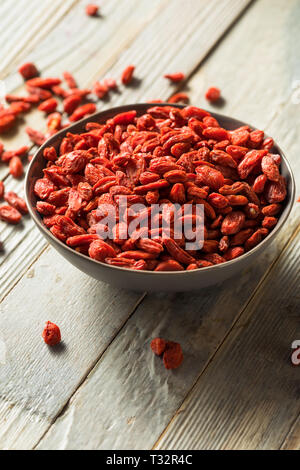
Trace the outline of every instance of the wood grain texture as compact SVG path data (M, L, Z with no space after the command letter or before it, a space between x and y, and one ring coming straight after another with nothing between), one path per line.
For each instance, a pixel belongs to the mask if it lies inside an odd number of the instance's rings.
M139 297L129 293L112 292L110 288L98 284L75 271L50 249L33 265L28 273L6 297L1 306L1 317L5 326L2 332L2 365L0 371L3 375L4 391L0 409L7 424L0 436L1 447L10 448L27 448L35 445L51 423L60 412L66 401L66 393L70 397L111 340L112 336L128 317ZM106 65L101 64L101 54L96 58L95 53L102 50L98 47L100 36L94 38L99 28L93 25L95 34L79 26L74 28L74 10L70 12L59 26L30 55L39 65L41 69L50 75L58 70L68 69L74 72L78 67L78 77L81 85L89 83L112 64L124 48L128 46L138 32L144 29L145 12L149 12L146 19L151 27L148 34L152 41L154 51L160 49L160 39L153 34L159 25L163 25L170 14L166 14L165 9L170 7L168 2L155 2L150 9L149 2L125 2L131 5L132 12L123 11L121 16L117 16L119 23L113 23L116 17L104 12L105 21L110 21L109 25L102 24L103 31L116 41L104 52L105 58L110 51L110 59ZM43 344L39 338L41 325L40 318L45 316L44 311L65 330L65 340L68 347L55 357L55 363L45 356ZM218 32L206 25L207 31L212 35L201 49L201 58L242 10L250 1L226 0L226 6L232 5L232 12L226 14L224 23ZM19 322L19 316L23 306L29 306L33 291L39 291L37 304L31 306L28 316L24 320L27 326L36 324L35 339L27 356L31 335L22 342L18 339L23 336L24 324ZM94 290L99 286L99 296L104 313L102 322L101 337L99 337L100 330L90 331L95 325L97 312L90 312L95 302ZM105 297L116 317L114 333L111 333L111 311L105 308ZM180 19L183 26L188 26L191 21L192 7ZM190 66L196 67L199 59L198 51L194 51ZM81 340L80 334L88 339L86 348L79 347ZM153 80L153 93L161 87L159 81ZM17 362L6 360L14 349ZM14 81L15 77L8 77L7 84L9 91ZM133 96L133 90L128 89L123 99L128 101L128 96ZM162 75L164 70L158 66L154 78ZM151 21L161 8L164 20L157 14L158 20ZM176 50L175 46L173 49L165 52L170 59ZM41 278L47 279L43 290L39 286ZM124 64L121 59L116 69L120 73ZM84 296L76 296L79 284ZM198 24L194 24L192 32L196 30L203 18L201 17ZM120 37L116 39L115 30L119 26ZM108 48L106 38L102 34L102 43ZM61 310L61 300L64 294L64 311ZM12 334L18 318L18 331ZM113 8L112 4L117 2L107 2L107 8ZM183 54L177 56L178 68ZM33 258L30 254L27 258L27 263L31 262ZM121 26L122 20L126 17L125 26ZM171 13L176 11L172 2ZM30 226L25 236L30 236ZM82 312L87 312L87 317L82 317ZM168 83L164 81L165 87L170 89ZM14 266L14 260L10 258L10 264ZM27 371L28 362L33 365ZM56 372L62 363L61 372ZM91 76L91 70L95 71L95 76ZM139 50L143 46L139 40ZM78 354L81 359L77 365ZM76 366L69 362L75 360ZM23 268L27 267L24 259ZM175 39L175 28L172 33ZM77 333L77 341L73 338ZM76 324L76 331L72 329ZM113 301L118 296L119 300ZM11 343L9 332L12 336Z
M2 415L9 423L0 441L8 448L20 446L25 447L36 444L58 414L60 416L38 447L43 448L141 448L152 446L172 417L198 376L203 370L246 305L253 291L295 227L294 218L287 231L264 256L258 266L245 272L242 279L231 280L218 288L217 296L214 288L191 296L151 296L142 305L108 349L87 380L79 389L61 415L54 408L32 415L31 401L37 405L36 394L30 395L31 382L26 390L30 396L26 404L17 399L2 404ZM172 62L175 71L185 65L189 74L195 69L190 54L196 59L206 56L201 46L209 50L216 40L211 41L199 30L193 16L183 15L178 20L189 20L192 25L191 36L185 38L193 48L184 48L172 22L168 21L170 12L176 12L175 7L168 11L169 5L157 18L138 34L128 50L116 52L113 59L107 58L108 49L100 56L104 63L92 55L78 65L78 74L83 74L82 85L104 74L119 74L123 66L137 59L137 76L143 80L139 88L127 88L121 96L116 95L105 106L132 101L139 101L171 94L173 89L161 76ZM232 82L226 92L234 97L231 109L231 97L225 107L227 114L242 113L248 121L247 108L255 125L258 111L263 125L271 120L270 107L263 102L254 107L252 91L257 82L260 91L266 87L266 76L262 73L256 77L251 73L260 63L260 57L247 49L245 38L241 33L246 24L243 17L243 28L238 24L218 47L202 69L207 73L213 69L212 78L221 76L217 70L211 68L217 54L228 51L223 60L224 83ZM152 356L149 350L149 340L158 333L167 335L182 342L186 356L185 367L171 374L164 370L160 361ZM297 145L293 137L297 131L290 126L298 111L289 104L278 103L275 107L274 132L278 132L281 124L280 110L286 106L285 113L286 122L282 132L295 162ZM234 64L228 69L232 72L227 77L230 37L235 34L232 49L244 68L234 81ZM195 104L203 102L202 73L193 77L191 95ZM201 17L201 24L208 36L224 30L224 24L213 28L206 21L208 10ZM18 299L23 292L24 278L4 301L10 307L12 294ZM58 259L51 249L49 256L46 252L33 267L41 277L44 257ZM90 280L83 285L81 298L89 293L95 281ZM34 348L36 367L41 366L40 357L42 346ZM172 32L173 42L157 42L167 33L168 27ZM54 375L56 363L47 362L47 370L51 381ZM243 79L245 83L242 95L236 95L237 85ZM227 1L227 9L222 13L229 25L232 21L232 16L226 16L230 9ZM71 344L70 358L78 353L78 344ZM152 34L158 24L161 28L161 35L156 39ZM55 291L55 298L59 299L65 290L65 286ZM59 277L64 263L61 259L56 266ZM54 284L53 278L45 273L45 279L49 279L48 289ZM88 66L91 62L96 73L91 78ZM84 375L82 367L77 376L77 386ZM85 276L76 272L78 286ZM64 315L56 321L65 324L68 315ZM277 73L282 73L280 62L275 61ZM270 31L267 37L270 45L275 32ZM244 46L247 53L251 53L251 61L245 60ZM193 14L192 4L187 1L187 11ZM17 321L16 313L12 313L11 326ZM64 70L63 54L57 60ZM0 352L6 351L6 343L1 342ZM46 401L57 398L55 390L52 397L46 397ZM278 84L276 79L272 89L275 94ZM31 256L24 261L24 267L32 260ZM232 2L237 10L242 2ZM85 338L93 337L89 331L84 334ZM78 310L84 305L78 298ZM79 322L72 334L78 333ZM68 346L73 340L73 336L67 339ZM76 385L71 386L71 395L76 389ZM259 15L255 18L263 23L263 18ZM29 305L28 296L23 305ZM33 315L37 318L36 306ZM285 137L284 129L289 129ZM12 363L12 370L17 367ZM41 48L38 53L42 56Z
M299 335L298 315L300 304L299 290L300 274L299 269L300 247L299 229L290 243L253 299L210 365L200 378L189 396L156 447L162 449L278 449L300 412L299 391L299 370L290 363L291 344ZM280 292L275 301L275 292Z
M298 155L299 141L299 106L294 104L292 98L293 92L291 84L296 70L293 66L286 68L286 56L288 45L299 37L299 32L297 26L300 11L298 2L291 2L291 10L282 11L282 1L273 2L272 17L267 15L269 1L262 1L254 4L248 11L247 16L242 19L237 26L207 61L198 73L194 75L189 84L194 93L200 95L198 85L202 83L202 91L210 82L221 86L225 99L229 97L221 112L258 124L274 137L285 150L293 169L299 191L299 179L300 171ZM299 224L300 220L299 206L296 205L288 221L285 229L277 241L285 243ZM158 443L158 448L169 448L175 445L182 445L182 435L177 442L176 433L179 428L172 423L168 429L162 441ZM222 61L224 61L224 82L212 81ZM270 251L273 255L280 250L280 244L273 246ZM184 429L187 425L183 412L180 424ZM229 60L233 50L236 51L234 64ZM294 64L294 50L292 47L290 64ZM274 306L278 300L274 288ZM249 41L251 37L256 37L258 43ZM210 434L211 444L215 443L213 434ZM197 434L192 444L197 447ZM253 69L261 72L256 75L252 73ZM289 263L289 252L284 255ZM199 440L199 445L203 445L202 436ZM264 28L259 27L259 21L264 24ZM279 432L284 432L283 423L281 423L283 429L279 428ZM259 57L256 53L258 46L260 51ZM187 406L184 402L181 412ZM186 415L186 420L190 419L190 415ZM188 435L186 443L192 437ZM230 426L228 420L224 425ZM294 435L291 430L291 440ZM265 259L259 261L264 264ZM274 86L273 92L269 89ZM176 414L174 421L178 420Z
M206 367L234 323L243 312L255 289L284 246L299 222L299 207L296 207L284 231L256 265L250 268L240 277L229 281L220 286L209 289L196 296L187 295L162 298L148 297L143 303L128 326L127 335L135 333L133 323L145 310L156 312L162 309L162 315L153 321L153 334L147 320L142 318L144 326L140 324L137 332L139 349L130 353L136 367L126 375L126 387L119 397L113 398L116 411L109 408L110 397L105 397L105 390L97 388L100 378L105 376L110 390L115 382L123 381L124 360L118 366L116 357L121 356L126 347L126 336L116 339L93 373L72 400L64 414L57 421L42 441L39 448L55 448L60 445L64 448L119 448L142 448L148 446L152 435L153 443L161 427L165 426L172 413L185 397L186 390L191 386ZM252 70L258 68L261 60L271 67L276 51L276 44L271 51L269 46L277 41L286 27L288 12L283 17L279 7L266 35L268 47L262 47L262 56L253 53L252 60L246 63L244 47L248 47L249 39L254 33L255 28L261 29L265 23L267 2L260 2L255 5L219 46L201 68L200 74L195 74L190 83L194 103L203 103L204 83L203 75L217 76L218 67L225 71L233 47L236 52L237 65L243 60L243 66L237 75L237 82L233 81L234 64L229 67L232 74L224 77L224 84L232 83L228 95L233 97L232 109L230 98L224 107L224 112L247 120L247 110L252 108L253 97L250 91L256 84L266 102L252 109L251 118L255 124L257 114L261 126L268 129L268 125L272 124L273 133L286 148L296 171L298 167L297 108L291 101L289 92L285 98L284 121L279 111L283 108L280 103L272 109L263 93L269 77L264 74L253 77ZM153 372L149 365L149 340L158 334L181 342L185 351L191 351L184 364L184 370L179 370L173 375L165 375L160 362ZM87 429L84 438L79 432L91 412L89 401L91 396L99 411L90 433ZM131 389L143 390L146 384L152 399L143 393L136 403L132 398ZM246 82L244 86L245 93L235 101L235 90L242 79ZM286 74L285 68L282 72L280 62L276 62L276 74ZM274 83L274 95L280 81ZM108 372L112 363L116 372ZM181 388L182 383L188 384L186 388ZM270 124L270 116L276 116ZM179 411L184 416L184 407ZM258 43L263 39L259 35ZM218 54L217 63L214 54ZM177 375L181 376L177 383ZM230 42L231 35L235 38ZM203 86L198 88L200 82Z
M0 34L1 51L0 52L0 79L5 78L13 69L19 65L18 61L22 60L36 44L38 44L65 15L79 0L44 0L41 2L38 0L19 0L12 2L9 0L2 0L0 6L1 29Z
M132 0L123 3L122 8L118 8L118 1L104 2L101 8L102 18L90 18L85 15L85 2L81 1L57 24L53 24L53 31L46 36L35 48L31 53L31 59L38 64L39 68L44 74L53 75L60 74L67 69L75 73L81 86L91 85L91 71L97 61L101 61L99 44L105 44L111 48L111 57L115 58L120 51L120 47L126 47L134 37L168 2L157 0L151 3ZM1 283L0 288L0 300L4 297L45 248L47 244L35 227L31 219L27 215L19 227L10 226L0 221L0 239L4 243L5 251L0 254ZM24 131L27 125L44 131L45 122L40 111L34 110L27 114L23 122L19 123L17 130L1 137L6 149L14 149L30 143ZM12 190L23 196L23 181L18 181L9 176L7 165L0 165L0 179L4 181L7 190ZM5 79L7 93L17 89L18 93L23 94L22 80L18 73L13 73ZM115 31L119 29L126 20L129 28L127 37L124 30L122 34L122 40L117 43ZM37 6L35 1L29 3L28 13ZM91 56L96 60L92 64L88 63ZM59 46L59 42L65 47L64 51ZM70 53L70 51L75 51L76 57ZM37 147L33 147L33 153Z
M294 424L285 438L280 448L282 450L300 450L300 415L299 415Z
M238 279L230 280L220 286L203 290L197 294L159 295L148 295L96 366L91 374L74 396L62 416L58 418L38 447L40 449L138 449L151 448L196 380L200 370L204 368L211 355L216 351L234 321L236 315L247 301L249 294L248 286L255 287L254 272L250 270L243 276L242 283ZM184 353L184 365L175 371L168 371L164 369L161 359L154 356L150 348L151 339L157 336L168 338L181 343ZM232 290L236 292L232 299ZM89 421L89 426L83 425Z
M95 79L105 75L119 76L125 65L132 62L137 64L137 76L142 80L139 87L123 87L122 94L112 94L109 102L98 106L107 107L136 101L142 101L159 95L168 97L175 88L162 76L169 66L171 70L185 69L187 75L192 72L230 25L251 1L226 0L221 3L215 0L209 4L204 0L198 2L179 0L171 1L137 2L133 0L122 3L122 8L118 7L119 3L115 0L101 4L101 18L97 19L85 17L83 13L83 1L76 5L53 30L31 53L31 57L45 74L56 75L67 69L74 72L81 86L91 85ZM1 257L5 272L5 278L0 290L0 298L6 295L8 287L13 286L40 252L46 246L30 220L24 220L24 229L15 231L15 227L5 226L0 222L3 231L2 237L4 241L9 240L5 254ZM15 148L25 143L23 131L26 125L41 129L41 113L36 110L26 116L26 123L21 124L18 133L3 140L7 148ZM4 179L9 190L19 190L20 185L11 178L7 178L7 166L0 166L0 179ZM6 81L9 92L22 83L17 74L9 76ZM179 29L186 31L182 36L180 45L176 41ZM34 233L38 244L31 250L31 241ZM20 244L24 248L20 257ZM178 11L182 12L179 19ZM173 18L172 22L167 20Z
M37 441L74 392L133 311L142 298L141 294L117 290L91 279L68 264L57 254L48 249L40 258L39 266L34 265L18 284L17 288L10 293L0 305L1 326L0 331L0 422L5 424L0 426L0 448L31 448ZM55 348L48 348L43 342L41 335L46 320L51 320L60 326L64 343Z

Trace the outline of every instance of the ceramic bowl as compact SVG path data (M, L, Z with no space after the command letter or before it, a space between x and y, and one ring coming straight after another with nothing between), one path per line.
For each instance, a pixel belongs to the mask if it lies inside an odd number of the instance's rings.
M293 175L285 155L275 142L273 152L280 154L282 159L281 171L287 182L287 196L283 210L276 226L262 242L250 251L234 260L214 266L191 271L169 272L157 272L132 270L108 265L94 260L76 251L54 237L44 224L41 217L35 208L37 199L34 193L34 182L43 175L42 171L46 164L43 154L44 147L53 146L58 149L61 142L68 132L75 133L84 132L86 123L92 121L102 123L117 114L125 111L135 109L139 115L144 114L151 105L147 104L135 104L113 108L97 113L84 119L57 133L41 146L34 156L27 172L25 186L27 204L31 215L39 230L51 245L69 262L85 273L99 280L121 288L126 288L138 291L154 291L177 292L198 290L209 285L219 283L243 270L259 259L263 251L270 245L284 225L293 205L295 194L295 185ZM215 113L211 113L219 122L221 126L229 130L245 125L245 123L235 119Z

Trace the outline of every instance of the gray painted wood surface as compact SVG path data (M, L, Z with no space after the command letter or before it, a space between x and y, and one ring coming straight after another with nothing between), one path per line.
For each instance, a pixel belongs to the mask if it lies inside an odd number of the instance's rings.
M91 279L69 265L47 245L28 218L21 229L0 224L1 237L7 250L0 257L1 280L0 303L0 449L113 449L268 448L299 449L299 370L289 363L290 343L299 336L299 269L296 260L299 253L299 207L295 207L284 231L258 262L239 277L192 295L143 295L117 290ZM6 45L0 52L0 78L5 79L7 91L22 91L22 82L15 70L19 63L28 59L35 61L45 75L56 75L67 69L74 72L81 86L86 86L102 76L119 76L125 64L134 63L140 83L136 88L125 88L98 108L167 97L183 86L172 86L162 77L165 72L182 70L188 74L184 86L194 104L209 107L204 98L205 89L212 84L220 86L226 101L219 111L250 122L274 136L286 151L295 173L299 176L299 104L295 104L293 84L299 77L296 46L299 42L299 1L261 0L252 3L247 0L205 0L102 1L100 18L87 18L84 12L86 2L77 0L44 2L19 0L13 5L7 0L0 4L0 18L6 18L6 27L0 29L0 38ZM159 334L181 342L186 357L182 367L174 372L167 371L149 349L151 338ZM64 343L57 351L48 351L40 337L44 322L49 319L61 325ZM22 193L22 182L17 182L7 175L7 167L0 165L0 175L9 189ZM21 127L18 132L3 139L8 149L26 142ZM26 119L26 124L41 128L40 113L34 110ZM10 33L14 28L19 30L15 38Z

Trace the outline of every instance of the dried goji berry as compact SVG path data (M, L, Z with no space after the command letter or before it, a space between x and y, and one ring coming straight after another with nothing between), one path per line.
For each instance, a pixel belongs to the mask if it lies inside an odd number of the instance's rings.
M33 94L28 96L18 96L10 94L5 95L5 99L8 103L21 102L19 101L31 104L37 104L40 100L38 96Z
M121 80L124 85L128 85L132 80L135 69L135 66L131 65L128 65L123 71L121 76Z
M13 224L18 224L20 221L22 217L21 213L18 210L11 206L7 205L3 206L0 206L0 220L2 220L8 223Z
M267 155L262 158L261 165L263 173L264 173L269 180L277 182L279 180L280 176L279 170L278 167L272 157L268 155Z
M235 234L240 231L243 227L245 220L245 215L243 212L239 211L233 211L226 215L226 216L223 221L221 227L221 232L225 235L231 235Z
M38 107L39 110L44 112L48 114L51 113L52 113L56 110L58 103L56 99L54 98L50 98L50 99L43 101Z
M104 98L107 94L109 90L108 86L105 83L97 81L93 86L93 93L100 99Z
M64 72L63 73L63 77L67 84L70 89L72 89L77 88L77 84L74 77L73 76L70 72L66 71Z
M25 80L27 80L35 77L38 75L38 71L35 65L36 64L30 63L32 62L28 62L26 63L25 63L19 67L19 72Z
M5 114L1 116L1 112L0 115L0 133L4 133L8 131L12 128L16 121L16 116L13 114Z
M244 254L244 248L240 246L230 247L224 254L224 257L226 261L229 261L235 259L243 254Z
M271 204L282 202L285 198L287 193L286 188L285 182L282 176L280 175L278 181L271 181L267 183L265 191L265 196L268 202Z
M2 199L4 195L5 189L4 183L0 180L0 199Z
M278 220L276 217L267 216L266 215L262 221L262 227L264 228L271 229L277 224Z
M183 360L183 354L182 349L179 343L168 341L166 344L166 348L163 355L163 359L164 365L166 369L174 369L178 368L181 364Z
M92 114L96 111L96 105L93 103L88 103L79 107L73 112L69 118L70 121L73 122L77 121L81 119L87 115Z
M22 214L26 214L28 213L28 209L25 201L14 192L11 191L4 194L6 195L4 196L5 200L8 204L16 209Z
M161 356L165 350L166 348L166 342L164 339L160 338L155 338L151 341L151 345L150 345L152 350L156 355Z
M14 156L10 159L9 164L9 171L11 175L15 178L20 178L23 174L24 171L22 162L19 156Z
M60 343L61 341L61 333L59 327L55 324L49 321L47 321L45 327L43 331L42 336L46 344L50 346L54 346Z
M62 82L61 81L59 78L47 78L35 77L37 78L33 78L27 81L27 86L31 87L35 87L40 88L50 89L54 86L58 85Z
M46 147L43 152L43 155L46 160L54 162L57 158L57 154L55 148L53 147Z
M117 255L116 254L115 250L107 243L101 240L94 240L91 244L89 248L89 256L94 259L98 261L103 261L107 258L109 257L113 258Z
M182 271L184 270L183 266L176 261L171 259L167 261L160 262L155 269L155 271L159 272L162 271Z
M177 92L179 93L174 94L168 99L168 103L180 103L178 102L188 103L189 101L189 97L186 93L182 92Z
M166 78L172 81L173 82L179 82L185 79L185 75L181 72L176 72L178 73L166 74L165 73L164 78Z
M196 182L200 183L201 184L209 186L212 190L217 190L224 185L224 178L221 172L207 165L200 165L196 167L196 171L197 175Z
M67 114L71 115L80 104L82 100L81 96L75 94L65 98L63 102L64 110Z
M96 16L98 12L99 8L99 6L94 4L88 4L86 7L86 14L89 16Z
M36 208L38 212L42 215L47 216L55 214L56 206L47 202L43 201L38 201L36 205Z
M46 140L46 138L44 134L36 130L29 127L28 126L25 130L27 134L33 143L39 146L41 146Z
M262 208L262 214L266 216L273 216L277 215L280 211L281 209L281 205L279 204L274 203L269 205L268 205Z
M221 94L220 89L215 87L211 87L206 91L205 96L205 97L208 101L212 101L212 102L216 101L220 98Z

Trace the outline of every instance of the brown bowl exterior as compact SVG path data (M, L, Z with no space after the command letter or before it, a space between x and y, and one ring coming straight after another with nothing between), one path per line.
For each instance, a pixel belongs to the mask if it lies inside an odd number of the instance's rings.
M102 123L117 114L129 110L135 109L139 115L144 114L151 104L144 103L123 106L109 109L95 114L78 122L54 135L38 149L32 160L26 175L25 187L26 199L30 213L39 230L56 250L72 264L82 271L96 279L120 288L126 288L137 291L153 291L173 292L194 291L213 284L219 283L243 270L256 260L263 251L269 246L283 226L291 210L295 196L295 184L292 172L289 164L281 149L274 143L274 151L282 156L281 172L287 181L287 196L284 209L276 226L262 242L250 251L238 258L219 265L190 271L168 272L139 271L108 265L94 260L72 249L54 237L44 224L41 217L35 208L37 199L34 193L34 182L43 175L42 171L45 166L46 162L43 156L44 147L53 146L58 149L61 142L68 132L75 133L84 132L86 123L93 121ZM225 129L232 130L247 123L215 113L211 113ZM158 104L163 107L168 104ZM184 106L174 105L181 108Z

